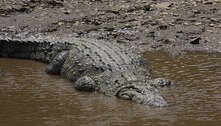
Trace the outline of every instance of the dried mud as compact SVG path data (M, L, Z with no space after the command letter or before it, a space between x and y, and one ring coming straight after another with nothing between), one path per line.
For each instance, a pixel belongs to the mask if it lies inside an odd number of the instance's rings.
M0 0L0 35L15 36L27 36L40 34L45 35L84 37L94 38L107 40L109 42L116 42L124 44L129 47L141 50L154 50L163 49L170 52L172 54L180 54L184 50L193 50L216 51L221 52L221 0L158 0L88 0Z

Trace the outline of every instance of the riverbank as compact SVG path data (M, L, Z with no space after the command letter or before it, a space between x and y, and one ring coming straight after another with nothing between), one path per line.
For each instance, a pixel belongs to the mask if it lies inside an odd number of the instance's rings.
M132 0L128 1L104 0L31 0L1 0L0 5L0 34L8 36L16 36L45 35L84 37L94 38L106 40L110 42L117 42L136 49L143 50L154 50L163 49L174 54L178 54L185 50L194 50L221 51L221 39L220 35L221 31L221 0L195 0L197 1L187 0L181 1L175 0L171 1L147 0Z

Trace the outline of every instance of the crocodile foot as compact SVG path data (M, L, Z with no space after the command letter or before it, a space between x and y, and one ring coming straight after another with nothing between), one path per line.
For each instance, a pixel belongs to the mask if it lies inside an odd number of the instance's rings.
M48 66L45 70L46 73L48 74L59 75L61 71L62 66L64 63L69 53L69 51L63 51L59 53L58 53Z
M94 80L89 77L85 76L84 76L80 78L73 84L75 85L73 85L75 89L82 91L93 92L95 91L95 84Z

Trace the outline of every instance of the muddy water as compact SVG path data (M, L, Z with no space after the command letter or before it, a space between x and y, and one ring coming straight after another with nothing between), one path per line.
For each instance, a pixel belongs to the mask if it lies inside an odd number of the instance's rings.
M169 107L160 109L153 109L134 103L107 97L101 95L76 91L71 87L71 83L57 76L51 76L44 73L45 64L32 61L12 59L0 59L0 125L9 126L15 125L18 126L53 126L57 125L62 126L73 126L77 125L88 126L126 125L131 126L138 125L142 126L149 125L189 125L194 126L221 125L221 54L215 53L191 53L180 57L170 58L162 52L149 52L144 55L153 62L151 63L156 75L160 75L171 78L177 81L177 86L172 88L166 88L162 90L170 105Z

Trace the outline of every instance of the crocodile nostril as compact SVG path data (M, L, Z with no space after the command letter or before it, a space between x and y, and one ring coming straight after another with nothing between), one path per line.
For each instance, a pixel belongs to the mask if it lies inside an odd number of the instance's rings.
M154 101L152 101L151 106L156 107L166 107L168 105L166 101L164 99L160 99L156 98L158 99L154 99Z

